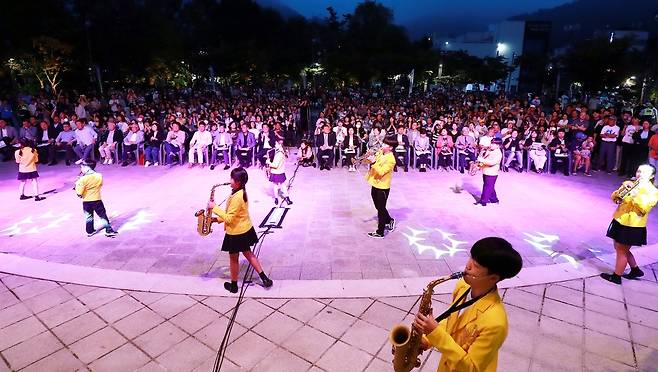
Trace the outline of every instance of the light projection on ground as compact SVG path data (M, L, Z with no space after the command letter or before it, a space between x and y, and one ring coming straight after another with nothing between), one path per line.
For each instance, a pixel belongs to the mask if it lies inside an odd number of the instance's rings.
M422 255L426 252L433 253L436 259L439 259L445 255L452 257L459 252L467 251L465 249L459 248L459 246L468 243L465 241L461 241L451 238L456 235L439 229L434 229L429 231L425 230L419 230L407 227L410 233L402 233L407 239L410 246L416 249L418 253ZM439 246L424 244L422 242L427 242L429 235L433 230L439 233L443 241Z
M561 259L569 263L574 267L578 267L579 265L576 259L569 255L562 252L558 252L552 249L555 244L559 241L559 236L555 235L546 234L539 232L534 233L536 234L524 233L527 237L524 241L528 243L537 250L547 255L555 260Z
M123 224L119 227L118 232L121 233L128 231L139 230L141 226L145 225L152 222L151 216L152 218L156 214L143 210L139 210L136 214Z
M71 219L71 213L65 213L57 215L50 211L49 211L39 216L30 216L0 231L0 235L9 236L19 235L36 234L45 231L61 227L63 223Z

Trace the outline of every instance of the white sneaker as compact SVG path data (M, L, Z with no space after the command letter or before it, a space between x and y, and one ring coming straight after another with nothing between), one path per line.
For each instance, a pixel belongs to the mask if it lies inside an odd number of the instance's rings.
M110 165L114 163L114 160L113 159L109 159L107 164Z
M153 165L154 166L159 166L159 163L158 162L154 162Z
M149 161L146 161L144 165L144 167L149 167L150 163Z
M77 161L76 160L75 164L78 165L82 164L83 160L84 159L81 159Z

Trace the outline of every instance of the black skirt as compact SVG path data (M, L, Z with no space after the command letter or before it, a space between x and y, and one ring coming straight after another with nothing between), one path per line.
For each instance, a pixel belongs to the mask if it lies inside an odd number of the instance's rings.
M647 244L647 232L646 227L631 227L620 224L618 221L613 219L608 228L606 236L621 244L632 246L641 246Z
M246 232L241 234L235 235L225 234L221 250L226 252L233 253L245 252L250 250L252 246L258 242L258 237L253 227Z
M34 172L18 172L18 174L17 179L21 181L25 180L34 179L35 179L39 177L39 175L37 171L32 171Z

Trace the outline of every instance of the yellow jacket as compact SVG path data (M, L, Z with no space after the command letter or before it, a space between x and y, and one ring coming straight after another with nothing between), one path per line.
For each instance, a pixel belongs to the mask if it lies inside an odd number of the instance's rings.
M248 203L243 200L244 189L243 191L242 189L237 191L228 198L226 203L227 209L225 210L216 205L211 211L219 217L219 222L224 222L225 230L226 234L233 235L238 235L246 232L253 227L248 210Z
M621 202L614 213L613 218L623 225L631 227L646 227L648 215L651 210L658 202L658 190L654 185L649 182L642 182L637 187L637 194L633 197L627 196ZM619 189L612 193L611 198L615 201Z
M382 152L378 152L375 156L375 161L372 165L366 177L369 184L374 187L380 189L390 189L392 174L395 164L395 158L391 152L384 154Z
M103 182L102 174L95 172L88 174L83 176L76 181L75 190L78 195L85 201L96 201L101 200L101 189Z
M442 354L439 364L438 372L468 371L495 372L497 367L498 351L502 345L508 333L508 325L506 312L496 289L483 297L470 306L462 310L460 316L456 311L447 318L440 322L438 327L431 333L426 336L426 340ZM453 301L457 300L470 286L460 279L453 293Z
M15 156L16 162L19 166L19 172L24 173L28 173L33 172L37 170L36 163L39 161L38 152L30 147L25 147L15 151Z

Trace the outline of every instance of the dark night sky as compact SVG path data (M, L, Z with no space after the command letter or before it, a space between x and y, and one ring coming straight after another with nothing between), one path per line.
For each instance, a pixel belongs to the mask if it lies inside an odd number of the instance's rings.
M394 10L396 22L405 25L417 18L429 15L442 15L474 17L496 20L501 20L513 15L529 12L545 8L550 8L572 1L570 0L541 0L537 1L525 0L468 0L464 1L444 0L380 0L377 1ZM362 0L274 0L295 10L306 17L326 17L326 8L332 5L339 15L353 11L355 6Z

